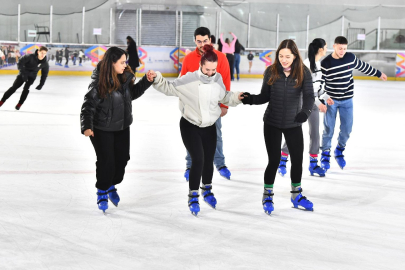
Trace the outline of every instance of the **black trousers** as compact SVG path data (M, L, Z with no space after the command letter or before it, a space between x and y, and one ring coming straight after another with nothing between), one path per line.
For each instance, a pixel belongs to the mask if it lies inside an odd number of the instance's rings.
M103 190L106 190L113 185L116 185L122 182L125 172L125 168L130 158L130 130L129 127L124 130L111 132L94 129L94 137L89 136L95 150L97 158L96 167L96 176L97 180L96 184L96 188Z
M12 86L5 92L1 100L1 101L5 102L11 95L15 93L17 89L21 87L24 83L24 81L21 75L18 75ZM35 79L36 78L28 77L28 81L26 82L25 83L22 93L20 97L19 104L23 104L27 97L29 93L29 89L32 84L34 83Z
M268 164L265 172L264 179L264 183L268 185L274 184L275 178L279 164L281 156L281 150L282 134L284 134L285 140L287 145L290 152L291 166L291 182L295 184L301 183L302 171L303 154L304 148L302 128L301 126L293 128L284 129L280 129L269 125L265 123L264 126L264 134L266 147L268 155Z
M228 54L227 52L226 56L229 64L230 70L231 81L232 80L234 80L234 73L235 59L233 54Z
M211 184L214 170L213 163L216 147L217 137L215 124L208 127L201 128L192 124L184 118L181 118L180 123L180 129L183 142L192 159L192 163L189 176L189 190L198 190L201 177L203 184Z

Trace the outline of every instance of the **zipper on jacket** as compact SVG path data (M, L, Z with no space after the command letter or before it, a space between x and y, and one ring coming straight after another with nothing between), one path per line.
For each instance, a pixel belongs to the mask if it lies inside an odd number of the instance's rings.
M286 77L285 80L284 98L283 99L283 113L281 127L284 127L285 123L285 119L286 107L285 105L286 101L287 83L288 77Z

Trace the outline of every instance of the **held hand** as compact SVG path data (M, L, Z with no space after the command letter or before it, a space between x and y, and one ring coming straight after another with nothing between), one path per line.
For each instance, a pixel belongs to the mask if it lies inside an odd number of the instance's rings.
M228 110L227 108L221 107L221 113L220 117L222 117L226 115Z
M244 93L240 92L238 96L239 101L240 100L243 100L245 96L244 97Z
M326 113L327 109L327 106L321 103L319 106L320 113L321 112Z
M242 103L244 104L248 104L252 105L252 103L251 96L249 92L244 92L243 94L244 98L242 99Z
M232 32L229 32L229 34L232 34Z
M41 90L43 86L42 85L38 85L36 88L37 90Z
M85 129L84 135L87 137L91 136L94 137L94 134L92 130L91 129L87 129L86 131Z
M149 70L147 73L147 78L149 82L153 82L155 77L158 75L152 70Z
M308 116L303 112L299 112L295 117L294 122L300 123L304 123L306 120L307 122Z
M327 104L330 106L334 104L334 103L333 99L329 98L328 97Z
M384 81L387 81L387 77L386 74L382 73L381 74L380 79Z

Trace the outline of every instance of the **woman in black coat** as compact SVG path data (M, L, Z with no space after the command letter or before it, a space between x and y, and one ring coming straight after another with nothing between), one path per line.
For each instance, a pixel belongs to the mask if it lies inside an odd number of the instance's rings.
M264 177L264 194L262 200L264 210L268 215L274 210L273 201L273 187L281 155L281 144L283 135L290 151L291 161L291 182L292 194L291 201L296 209L301 206L308 210L313 210L313 204L302 195L301 183L303 154L304 146L303 142L302 123L306 121L310 114L314 103L314 99L312 79L309 69L305 67L299 53L297 46L293 40L288 39L283 41L277 50L274 63L266 69L260 95L251 95L245 92L245 98L241 101L245 104L258 105L269 102L264 117L264 132L265 142L269 160Z
M127 48L127 52L129 56L128 64L131 68L134 73L136 73L136 69L138 68L140 63L138 53L137 47L136 43L131 36L127 36L127 43L128 47Z
M132 108L132 101L140 97L152 84L145 75L139 82L134 85L135 77L126 64L127 56L126 52L118 47L112 47L108 49L103 58L98 64L92 75L92 81L89 86L89 91L85 96L81 111L81 131L86 137L89 136L97 155L96 172L97 203L100 210L104 212L108 209L108 198L116 207L120 199L114 186L121 183L123 179L127 163L130 158L130 131L129 126L133 123Z

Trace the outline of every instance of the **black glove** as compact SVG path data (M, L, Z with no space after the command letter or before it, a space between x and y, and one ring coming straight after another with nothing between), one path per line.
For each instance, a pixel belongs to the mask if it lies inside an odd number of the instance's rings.
M43 84L42 86L41 84L36 87L37 90L41 90L43 86Z
M244 98L241 100L243 104L247 105L246 104L252 105L252 98L250 93L248 92L244 92L243 94Z
M307 121L308 117L304 112L299 112L295 117L294 122L303 123Z

